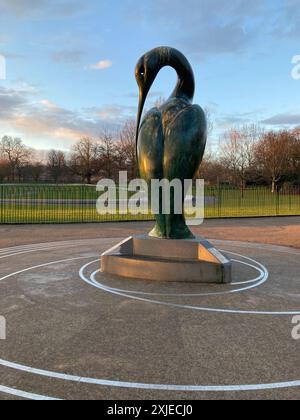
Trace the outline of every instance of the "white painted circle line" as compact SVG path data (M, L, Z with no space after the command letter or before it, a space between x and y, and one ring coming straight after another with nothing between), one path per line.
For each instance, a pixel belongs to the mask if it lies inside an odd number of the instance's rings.
M53 398L37 394L25 392L25 391L18 390L14 388L10 388L5 386L0 385L0 393L11 395L25 399L31 400L42 401L60 401L60 399Z
M246 391L269 390L289 388L296 387L300 387L300 381L281 382L265 384L239 385L209 386L201 386L156 384L108 380L93 378L70 375L56 372L33 368L20 364L14 363L0 359L0 365L3 366L20 371L44 377L52 378L72 382L119 388L151 390L193 392L235 392Z
M79 260L92 258L89 256L90 257L84 256L86 257L82 257L70 258L61 260L43 264L38 265L21 270L17 271L18 272L11 273L1 278L0 277L0 281L3 281L7 279L23 273L26 272L34 270L34 269L46 267L48 266L66 262Z
M231 392L248 391L267 390L291 388L296 387L300 387L300 381L281 382L265 384L239 385L209 386L203 386L150 384L119 381L114 381L92 378L88 378L43 370L37 369L23 365L10 362L4 360L0 360L0 365L13 369L41 376L80 383L93 384L112 387L138 389L170 391L221 392ZM4 277L3 280L17 274L56 263L80 259L89 258L91 257L79 257L40 265L22 270ZM23 391L14 390L6 387L2 387L3 390L15 396L14 392L21 393L24 395ZM49 399L49 397L45 397L34 394L24 393L31 399L40 398L38 397ZM128 295L129 298L148 302L149 300L135 297ZM86 267L98 261L97 260L82 267L82 275L84 276L83 271ZM90 280L84 277L83 280L94 286L96 285ZM163 302L153 301L153 303L164 304ZM231 312L228 313L246 313L239 311ZM211 308L201 308L210 312ZM300 314L300 312L294 313L289 312L288 315L293 314ZM221 312L228 312L225 310L217 310ZM107 291L104 287L100 287L104 290ZM274 315L275 313L271 312L269 314ZM276 313L278 314L282 315L283 313ZM257 313L262 315L262 312ZM96 272L92 274L95 276Z
M104 291L117 295L135 300L146 302L153 304L161 305L175 308L192 310L195 311L229 314L250 315L256 315L263 316L261 315L280 316L287 316L300 315L300 311L290 312L259 311L253 311L241 310L218 308L214 308L194 306L170 303L157 300L148 299L135 296L125 293L116 292L108 288L95 280L95 276L99 273L99 269L91 275L91 280L87 279L85 276L81 277L85 282Z
M226 286L249 284L258 283L250 287L248 286L241 288L219 292L195 293L180 293L182 294L174 293L158 293L152 292L154 293L147 292L130 290L114 288L109 286L105 285L106 288L110 290L119 292L128 293L135 295L150 296L180 297L199 297L220 296L230 294L239 293L259 286L264 283L261 282L264 278L264 282L269 278L265 276L268 272L267 269L263 270L251 264L238 260L231 260L237 263L250 267L256 270L260 273L260 276L254 279L242 282L233 283ZM101 272L101 270L98 271Z
M0 256L0 259L8 258L14 256L21 255L38 251L56 250L63 249L67 247L69 248L73 247L77 247L79 245L89 245L91 244L87 242L83 243L74 241L76 242L68 243L64 244L60 242L56 245L37 246L30 248L27 247L23 249L14 250L13 253L4 253L6 254Z
M255 311L234 309L216 308L202 307L198 306L184 305L166 302L139 297L128 293L115 291L104 285L96 280L96 276L100 271L99 269L93 273L89 279L84 274L85 269L92 264L99 261L97 260L89 263L85 265L80 269L79 274L80 278L87 283L99 289L107 292L113 294L123 297L129 298L135 300L146 302L153 304L166 306L176 308L185 309L204 312L223 313L230 314L249 315L266 316L289 316L300 315L300 311ZM260 284L266 283L269 274L266 270L265 278L261 280ZM256 286L249 286L248 289L249 290ZM263 267L260 263L256 262L259 264Z
M90 240L84 239L72 241L61 241L51 242L37 243L24 245L16 246L5 248L1 248L0 250L0 254L7 253L11 255L14 252L29 250L33 249L31 248L37 249L41 249L46 246L47 247L68 247L80 245L91 245L92 243L96 244L97 242L110 241L114 238L100 238L98 239L92 239Z
M89 245L90 241L82 240L81 241L69 242L46 243L34 245L30 249L31 245L26 245L22 248L23 247L18 247L6 248L6 250L10 250L12 253L5 255L0 258L7 258L13 256L29 253L40 251L44 251L52 249L59 249L72 246L73 247L77 246L77 244L85 244ZM258 287L262 283L258 283L258 284L251 287L229 291L212 293L196 294L191 295L187 294L169 294L169 296L188 297L197 296L215 296L227 294L235 293L248 290L255 287ZM236 260L235 261L253 268L259 271L261 275L257 278L249 281L244 282L232 283L232 285L239 285L258 282L264 277L264 272L257 267L251 264ZM135 294L139 294L151 296L167 296L167 294L151 294L140 292L130 291L118 289L114 289L122 292L129 292ZM230 253L233 255L237 255L248 260L260 265L260 264L253 260L247 257L238 254ZM0 278L0 281L4 280L7 278L11 277L11 274L6 277ZM229 253L229 251L223 251ZM266 267L262 266L264 269ZM114 290L113 288L110 289Z
M2 393L19 397L26 399L33 400L60 400L58 399L41 395L37 394L30 393L12 388L0 385L0 393ZM22 270L19 271L0 278L0 281L2 281L12 277L19 274L29 271L31 271L37 268L45 267L65 262L67 262L92 258L85 256L87 257L82 257L70 258L56 261L48 263L42 264Z

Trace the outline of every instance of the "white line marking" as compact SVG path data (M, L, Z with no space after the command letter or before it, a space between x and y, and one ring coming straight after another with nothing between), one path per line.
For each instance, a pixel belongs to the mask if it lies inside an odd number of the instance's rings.
M71 241L60 242L54 243L56 242L48 243L50 244L45 243L33 245L27 245L16 247L7 248L4 250L14 251L18 251L0 257L0 259L23 254L29 253L37 251L44 251L52 249L58 249L67 247L75 247L79 244L83 244L90 245L90 241L82 240L73 242ZM232 291L228 292L210 293L194 295L185 294L178 295L174 294L170 294L170 296L176 296L181 297L198 296L221 295L230 293L234 293L236 291ZM252 265L245 263L239 260L238 262L256 269L260 271L261 276L253 280L245 282L232 283L232 285L238 285L250 283L253 283L260 280L264 273L256 267ZM167 294L151 294L139 292L131 292L129 293L148 295L163 295L167 296ZM111 288L112 290L121 291L127 292L127 290L115 289ZM249 290L249 288L236 290L239 292L245 290ZM0 252L1 253L4 249L1 249ZM98 241L97 239L93 242Z
M153 384L149 384L107 380L68 375L60 373L37 369L3 360L0 360L0 365L13 369L37 375L69 381L81 383L94 384L104 386L123 388L146 389L168 391L184 391L207 392L230 392L263 390L282 389L296 387L300 387L300 381L294 381L264 384L242 385L206 386L192 386ZM18 395L15 393L22 393L23 397L25 394L31 399L40 398L40 397L49 399L48 397L44 397L12 389L5 387L1 387L2 390L13 395ZM97 260L88 264L87 264L81 269L83 280L92 285L97 287L93 282L85 277L83 273L84 269L93 263L98 262ZM52 263L44 264L38 266L23 270L23 272L48 265L55 264L53 261ZM62 260L57 263L79 259L87 258L89 257L82 257L65 260ZM127 297L138 300L149 301L145 299L135 297L128 295ZM22 272L22 271L4 277L6 278L11 277ZM164 304L163 302L153 301L153 303ZM211 308L201 308L204 310L211 311ZM246 313L241 311L237 312L236 311L232 313ZM108 291L105 287L101 287L103 290ZM181 307L183 305L171 305L172 306L177 306ZM223 312L228 312L225 310L217 310ZM97 272L96 272L91 276L95 276ZM193 309L200 309L198 308L190 307ZM267 313L272 315L275 313ZM257 314L262 314L261 312Z
M208 386L173 385L161 384L153 384L119 381L108 380L93 378L70 375L61 373L38 369L0 359L0 365L20 371L45 377L58 379L71 382L81 383L120 388L142 389L151 390L172 391L207 392L223 392L246 391L269 390L296 387L300 387L300 381L283 382L264 384L240 385Z
M57 264L65 262L74 261L83 259L87 259L91 258L91 256L87 257L86 255L85 257L81 257L73 258L66 259L53 262L42 264L27 268L13 273L7 275L1 278L0 277L0 281L3 281L14 276L33 270L37 268L47 267L48 266Z
M219 240L213 239L210 241L217 245L218 244L223 244L221 245L222 247L224 243L225 245L246 249L258 250L257 249L276 252L282 254L295 255L300 256L300 251L295 248L290 247L286 246L281 246L268 244L249 242L232 241L228 240Z
M188 297L211 296L217 296L238 293L250 290L259 286L263 284L267 281L269 277L269 273L266 267L260 263L254 260L243 255L227 251L222 250L222 251L245 259L256 264L261 267L261 269L255 266L236 260L234 261L247 265L256 269L261 273L261 276L256 279L249 282L244 282L244 284L253 282L259 280L256 284L239 289L223 292L212 293L202 294L189 294L191 295L183 294L174 295L170 294L150 294L141 292L118 289L112 288L101 283L96 281L95 276L100 270L93 274L92 282L90 283L96 287L112 293L121 295L124 294L124 296L128 297L127 293L130 293L130 295L158 296ZM90 265L98 261L98 259L82 267L79 272L79 276L84 280L87 278L84 275L84 270ZM146 301L158 303L160 301L152 301L147 299ZM190 309L195 309L194 307L184 306ZM233 283L236 284L243 284L241 283ZM200 309L205 310L205 307ZM134 299L133 296L130 297Z
M238 310L219 308L200 307L196 306L184 305L143 298L126 293L118 292L113 290L99 282L94 277L101 271L99 270L95 271L91 276L89 280L84 274L84 270L90 265L98 261L98 260L92 262L87 264L80 269L79 274L80 278L87 283L97 288L116 295L128 298L135 300L146 302L154 304L177 308L206 312L223 313L229 314L252 315L257 315L261 316L265 315L269 316L287 316L300 315L300 311L286 311L282 312L272 311L256 311ZM266 270L265 274L265 278L261 280L261 284L266 282L269 274L267 269L260 263L256 262L258 264ZM257 284L253 286L249 286L248 289L249 290L256 286L257 288ZM236 254L242 257L244 257L240 255ZM254 260L251 261L255 262Z
M260 276L254 279L247 281L243 282L231 283L231 285L238 285L254 283L259 282L251 287L247 286L243 288L230 290L222 292L214 292L187 294L181 293L183 294L169 293L154 293L156 292L151 293L147 292L122 289L115 288L105 285L106 288L112 291L128 293L135 295L152 296L156 296L179 297L198 297L219 296L243 292L261 285L261 280L266 279L264 282L267 281L266 274L268 269L263 270L251 264L238 260L232 260L232 261L248 266L257 270L260 274Z
M27 399L34 400L58 400L53 398L39 395L35 394L29 393L0 385L0 392L16 396ZM92 257L82 257L72 258L66 259L39 265L22 270L18 271L19 272L12 273L4 277L0 278L0 281L2 281L12 277L19 274L39 268L61 263L91 258ZM40 249L36 249L37 252Z
M178 308L205 312L224 313L230 314L253 315L258 315L283 316L287 316L300 315L300 310L298 311L277 312L273 311L257 311L237 310L218 308L201 307L195 306L176 304L161 301L142 298L125 293L121 293L111 290L95 280L95 276L99 273L99 269L91 275L91 281L86 278L81 278L85 281L93 286L113 294L129 298L136 300L147 302L154 304Z
M26 248L25 250L18 250L18 251L14 253L10 253L5 255L0 256L0 259L8 258L13 256L20 255L37 251L56 250L68 247L69 248L73 247L77 247L79 245L89 245L91 244L87 242L83 243L85 244L74 242L63 245L54 245L43 247L44 246L34 247L30 249Z
M89 240L85 239L72 241L62 241L52 242L40 243L17 246L5 248L1 248L0 250L0 254L4 252L8 252L10 253L34 248L36 249L40 249L45 246L49 247L66 246L71 246L75 244L85 245L86 243L87 245L94 244L98 244L96 243L110 240L109 241L113 240L115 238L101 238L97 239L93 239Z
M110 293L124 297L129 298L136 300L170 307L199 311L205 312L224 313L230 314L253 315L260 315L281 316L300 315L300 311L292 312L285 312L263 311L252 311L240 310L224 309L204 307L176 304L161 301L142 298L125 293L121 293L111 290L95 280L95 276L99 273L99 269L91 275L91 281L86 278L81 277L86 283Z
M2 393L12 395L26 399L32 400L43 401L57 401L61 399L59 399L53 398L36 394L30 393L15 389L16 388L11 388L3 386L0 385L0 393Z

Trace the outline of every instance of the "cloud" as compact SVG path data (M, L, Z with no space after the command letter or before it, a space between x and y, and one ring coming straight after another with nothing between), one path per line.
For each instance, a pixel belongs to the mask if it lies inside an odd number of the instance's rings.
M115 122L119 125L131 118L135 117L136 111L136 107L128 106L123 106L115 104L107 105L101 107L97 107L87 108L84 110L87 115L97 118L104 122Z
M10 15L17 16L19 17L23 15L26 15L35 11L43 9L48 5L48 1L46 0L9 0L11 1L4 0L0 0L0 7L3 14L6 13Z
M279 114L272 117L262 121L263 124L268 125L280 126L281 125L299 125L300 123L300 114Z
M22 59L26 57L24 55L11 52L2 52L2 54L6 59L15 60Z
M189 52L199 56L216 54L233 53L244 51L265 27L263 23L269 18L267 12L270 8L267 2L259 0L235 0L231 2L223 0L186 0L183 4L182 0L163 0L138 4L132 0L127 16L132 21L138 22L145 27L151 27L151 31L156 31L170 43Z
M36 94L25 88L20 85L18 89L8 89L0 86L0 129L1 135L8 134L12 132L22 137L26 136L32 144L35 142L40 145L42 139L44 143L52 145L55 143L58 147L70 147L73 142L85 136L98 136L104 128L114 131L118 130L125 121L135 115L135 107L129 107L117 105L109 105L99 108L89 108L76 111L63 108L46 98L40 99L36 99Z
M225 114L221 114L217 119L216 117L216 123L218 124L219 128L224 128L231 127L234 125L240 125L238 126L245 125L255 123L259 121L264 110L262 109L257 109L257 110L241 113L236 112L236 113Z
M0 120L3 119L9 119L11 115L13 115L18 112L19 108L21 108L25 103L26 105L27 100L23 93L24 92L19 92L12 89L5 89L0 87Z
M68 17L73 15L77 13L86 7L84 1L78 0L0 0L0 7L2 15L6 14L13 17L23 17L40 15L44 15L49 18L54 17Z
M39 93L40 93L40 91L37 85L31 84L23 80L18 80L14 81L14 86L12 89L12 91L18 92L19 94L28 96L31 95L35 95Z
M102 70L107 69L111 67L112 67L113 63L111 60L107 59L108 60L102 60L97 62L97 63L89 65L88 68L92 70Z
M276 20L274 24L273 33L276 36L281 37L298 38L300 35L300 27L299 23L300 19L300 15L299 0L286 0L283 2L281 2L281 6Z
M61 108L47 99L44 99L39 101L39 104L43 106L44 110L47 111L47 110L54 111L54 110L59 111Z
M163 96L163 92L159 91L150 91L148 95L148 98L155 98L157 99ZM131 93L127 93L125 96L132 99L137 99L139 96L140 95L136 92L129 92Z
M187 36L182 38L180 41L184 46L188 52L201 56L209 54L223 54L241 51L252 39L252 34L248 33L241 27L235 24L230 24L213 28L213 30L207 29L207 31L200 36L196 33L191 33Z
M81 61L82 57L84 54L84 52L79 50L63 50L52 53L51 57L53 62L58 63L66 63L73 64L78 63Z

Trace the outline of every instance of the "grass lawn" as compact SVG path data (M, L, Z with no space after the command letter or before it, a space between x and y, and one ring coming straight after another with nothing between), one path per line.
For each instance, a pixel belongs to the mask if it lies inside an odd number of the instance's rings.
M144 220L153 220L152 214L144 215L110 215L102 216L97 213L95 203L99 195L94 186L76 185L0 185L0 224L29 223L66 223ZM245 190L243 194L238 190L232 189L207 187L205 193L205 218L270 216L289 215L300 215L300 194L292 191L288 193L272 194L268 188L250 188Z

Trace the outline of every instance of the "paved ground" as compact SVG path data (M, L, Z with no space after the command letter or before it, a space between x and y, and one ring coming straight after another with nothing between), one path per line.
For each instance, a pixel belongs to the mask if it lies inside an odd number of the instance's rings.
M229 286L157 284L141 281L119 280L104 276L97 271L99 254L130 233L145 232L151 224L137 224L0 227L0 313L7 318L7 341L0 341L0 399L48 397L66 399L258 399L300 399L300 342L291 338L293 314L300 313L299 273L300 261L299 218L209 221L197 232L210 238L234 260L234 284ZM265 245L267 243L288 245L294 248Z
M235 240L251 242L258 242L300 248L300 216L298 217L264 218L224 219L206 220L203 226L194 229L195 233L209 238ZM24 225L0 226L0 247L20 245L31 243L38 243L55 240L71 240L74 238L80 238L85 239L107 237L115 238L120 237L125 237L133 233L144 233L150 230L153 226L153 222L139 222L137 223L122 223L59 225Z

